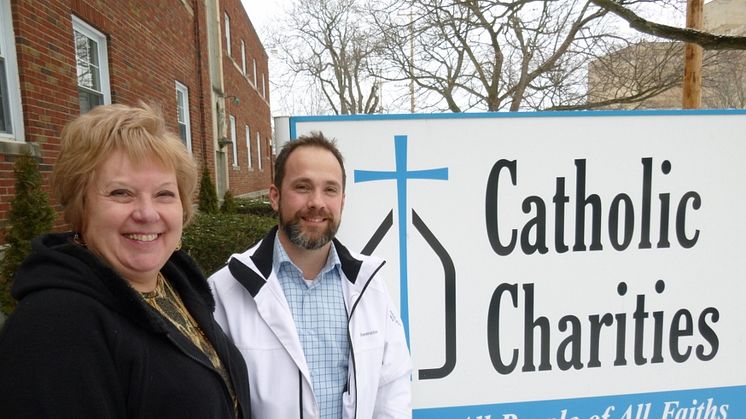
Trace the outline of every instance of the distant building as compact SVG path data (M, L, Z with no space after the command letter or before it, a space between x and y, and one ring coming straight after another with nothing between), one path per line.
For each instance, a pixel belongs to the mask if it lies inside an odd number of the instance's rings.
M746 0L712 0L705 5L703 20L703 25L706 30L713 33L725 35L742 35L746 34Z
M642 99L607 105L602 107L608 109L678 109L682 107L683 44L674 42L660 41L634 44L599 58L590 64L588 75L588 102L603 102L626 96ZM703 62L702 108L746 108L746 51L705 51ZM727 35L746 35L746 0L714 0L705 4L703 29L712 33Z
M19 154L30 153L39 159L46 181L59 153L59 134L66 123L97 105L112 103L137 104L140 100L160 106L169 127L178 133L200 166L205 163L213 175L220 197L228 189L236 196L266 193L271 180L272 162L270 140L271 136L267 54L239 0L0 0L0 245L14 190L12 163Z

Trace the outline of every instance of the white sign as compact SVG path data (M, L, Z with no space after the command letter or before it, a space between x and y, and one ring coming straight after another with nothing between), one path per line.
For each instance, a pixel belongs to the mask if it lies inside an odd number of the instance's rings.
M340 239L354 251L372 252L389 260L384 270L393 298L400 302L414 364L413 387L415 418L513 419L524 418L722 419L746 417L746 190L746 111L608 112L303 117L289 118L291 139L316 130L336 139L346 160L347 190Z

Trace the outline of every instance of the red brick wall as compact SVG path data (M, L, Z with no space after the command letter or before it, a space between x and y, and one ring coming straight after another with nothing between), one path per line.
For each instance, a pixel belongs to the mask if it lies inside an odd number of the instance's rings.
M41 152L40 169L47 182L59 149L59 134L63 126L79 112L76 85L76 73L70 14L70 6L57 1L41 2L30 0L11 1L13 24L16 40L16 48L26 142L38 144ZM0 192L0 226L4 227L11 201L14 196L14 180L12 172L12 164L16 156L0 154L0 170L2 177ZM64 227L61 218L57 223L58 228ZM48 192L48 182L44 185Z
M72 19L73 14L107 36L112 103L136 104L140 100L160 106L170 129L177 130L175 80L189 88L190 116L193 155L200 165L206 160L211 173L215 173L213 127L214 110L211 99L205 2L200 0L166 0L152 1L130 0L12 0L11 5L15 37L26 142L37 144L41 153L41 170L47 182L59 150L59 134L66 123L79 115ZM231 16L232 56L227 56L224 33L222 38L225 93L240 98L239 106L227 101L227 113L236 116L240 167L232 169L231 146L227 147L230 189L236 195L266 190L271 182L270 117L267 56L239 0L220 0L220 20L222 25L225 11ZM11 199L15 196L12 163L16 155L0 153L0 244L4 243L3 234ZM252 140L253 169L248 170L244 127L249 124ZM262 136L262 170L258 169L256 150L256 132ZM247 77L241 73L241 38L246 45ZM257 63L257 87L253 85L253 58ZM57 223L56 229L68 228L60 218ZM265 96L262 95L261 77L265 78Z
M47 179L59 151L59 135L64 125L79 114L73 34L71 16L75 15L107 36L112 103L136 104L140 100L160 106L170 129L177 130L175 80L188 87L189 91L192 148L195 159L201 163L206 150L209 166L214 173L212 126L204 2L198 1L165 0L154 2L135 0L14 0L11 7L16 44L26 142L39 144L41 151L42 172ZM9 204L14 195L12 168L13 154L0 154L0 231L4 230ZM60 219L57 228L66 228Z
M238 167L233 166L233 154L231 145L226 147L228 158L229 186L234 195L239 195L268 189L271 182L272 170L271 150L269 141L271 136L268 75L268 57L239 0L222 0L220 15L223 51L223 67L225 95L238 97L241 103L236 105L230 100L226 100L226 115L233 115L236 120L238 159ZM245 130L246 125L250 127L251 137L252 169L248 169ZM224 20L226 12L229 16L231 28L231 55L227 52ZM262 144L261 149L262 168L260 171L257 160L256 133L259 132ZM242 71L241 39L244 43L246 55L246 76ZM257 84L254 86L253 59L256 59L257 75ZM265 77L265 96L262 95L262 77ZM229 121L225 126L230 127Z
M135 104L140 100L160 106L170 129L177 131L175 82L178 81L189 89L189 94L192 149L195 159L201 163L203 156L202 142L206 140L208 155L212 155L212 141L211 114L207 113L203 116L199 110L205 106L211 110L209 99L209 78L207 67L207 59L204 2L192 1L189 8L179 0L148 2L137 0L108 1L106 6L94 11L85 1L73 0L73 13L108 36L109 68L113 103Z

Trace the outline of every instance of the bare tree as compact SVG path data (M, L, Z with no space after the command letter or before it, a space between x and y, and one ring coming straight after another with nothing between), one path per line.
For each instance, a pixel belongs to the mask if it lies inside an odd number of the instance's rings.
M352 114L404 110L404 99L408 96L418 111L462 111L540 110L655 107L654 97L672 92L681 84L681 48L679 43L659 42L619 30L617 17L598 5L602 0L515 0L507 2L498 0L296 0L283 25L275 30L269 46L287 69L281 82L289 89L303 93L275 100L291 100L314 113ZM682 0L614 0L624 4L627 11L649 5L678 6ZM381 102L384 89L387 103Z
M408 80L416 86L421 110L449 110L453 112L480 110L488 111L534 109L587 109L617 103L640 101L650 94L669 88L673 82L671 77L649 77L638 81L636 88L626 89L623 96L607 98L597 102L590 100L587 91L587 74L589 63L607 53L630 46L630 40L614 35L605 9L597 7L589 0L550 1L546 0L523 0L508 2L497 0L411 0L407 2L390 2L373 13L382 37L386 42L387 59L397 71L387 72L390 81ZM629 76L628 70L609 65L609 70L618 72L617 77Z
M290 12L274 31L269 42L269 47L287 67L284 82L296 89L319 91L330 112L337 114L373 113L379 109L380 98L379 94L380 82L378 78L376 65L380 47L374 35L364 24L366 14L355 0L297 0Z
M720 51L717 55L717 65L709 67L707 71L703 72L703 81L702 104L704 108L736 108L741 109L746 108L746 74L743 72L746 67L746 51ZM711 54L706 54L704 59L707 59Z
M675 88L681 85L681 77L683 66L683 48L680 43L647 41L632 44L624 48L611 51L598 57L590 63L588 74L588 101L600 107L622 109L656 108L667 107L666 101ZM560 106L556 108L565 110L566 106Z

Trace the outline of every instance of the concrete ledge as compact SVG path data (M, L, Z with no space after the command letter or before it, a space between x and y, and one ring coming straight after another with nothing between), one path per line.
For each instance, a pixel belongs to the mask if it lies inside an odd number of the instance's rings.
M20 156L28 154L39 159L42 156L39 144L16 141L4 140L0 140L0 154L11 156Z

